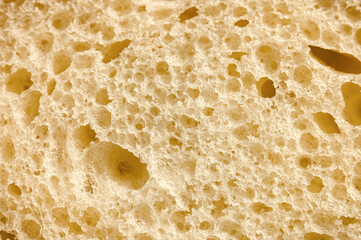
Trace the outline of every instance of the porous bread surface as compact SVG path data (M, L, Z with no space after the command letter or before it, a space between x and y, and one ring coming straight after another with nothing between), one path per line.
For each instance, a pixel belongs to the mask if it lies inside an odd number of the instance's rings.
M263 1L207 0L178 1L152 0L77 1L73 0L44 1L2 0L0 4L0 239L132 239L136 240L181 239L219 240L224 239L302 239L306 240L361 239L361 127L361 62L361 4L356 0Z

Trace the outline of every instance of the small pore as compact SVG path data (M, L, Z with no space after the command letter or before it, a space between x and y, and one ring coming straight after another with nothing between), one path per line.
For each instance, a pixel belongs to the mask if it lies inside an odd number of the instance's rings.
M184 12L179 15L179 21L182 23L186 22L185 21L195 17L198 15L198 9L196 7L193 7L186 9Z
M341 53L337 51L328 49L321 48L316 46L309 45L310 49L310 53L312 57L316 59L317 61L323 65L328 66L332 68L336 71L352 74L361 74L361 63L359 59L352 55L347 53Z

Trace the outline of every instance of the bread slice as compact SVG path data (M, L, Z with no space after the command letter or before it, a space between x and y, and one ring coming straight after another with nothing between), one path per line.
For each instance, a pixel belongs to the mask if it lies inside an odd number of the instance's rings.
M306 240L361 239L361 162L359 157L361 153L361 6L359 1L343 0L278 1L224 0L207 1L133 0L47 1L1 0L0 8L0 239L127 239L134 240L185 239L194 240L249 239Z

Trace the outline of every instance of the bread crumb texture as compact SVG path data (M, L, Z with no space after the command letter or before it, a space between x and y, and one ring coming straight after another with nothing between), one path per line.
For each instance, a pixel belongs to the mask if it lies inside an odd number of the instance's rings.
M175 239L198 240L356 240L361 238L361 63L361 6L359 1L347 0L272 1L202 0L56 0L50 1L0 0L0 239L16 240L31 239L41 240L60 239L170 240Z

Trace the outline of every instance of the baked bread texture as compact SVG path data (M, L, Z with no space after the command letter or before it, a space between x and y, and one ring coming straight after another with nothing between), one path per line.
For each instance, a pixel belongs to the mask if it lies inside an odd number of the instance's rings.
M0 0L0 239L26 239L49 240L53 239L206 240L356 240L361 238L361 3L357 0L264 0L111 0Z

